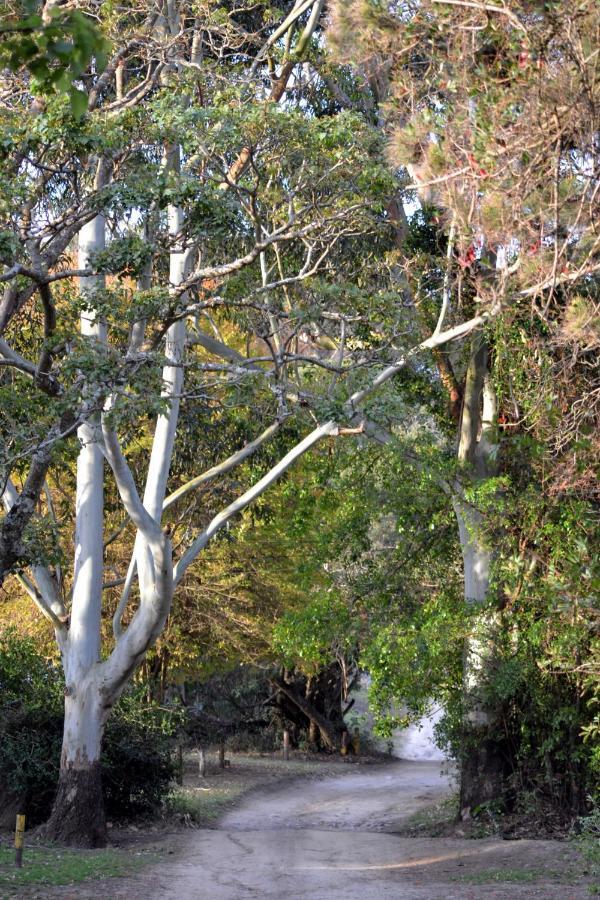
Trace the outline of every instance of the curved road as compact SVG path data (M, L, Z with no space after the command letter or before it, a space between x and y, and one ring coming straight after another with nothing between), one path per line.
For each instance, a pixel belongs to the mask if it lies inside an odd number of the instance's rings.
M447 778L441 778L439 763L399 762L382 766L354 767L347 775L315 781L299 780L261 796L251 796L222 819L218 830L200 830L191 835L184 859L153 870L152 881L143 900L379 900L458 900L537 897L546 900L576 900L589 896L583 887L555 883L576 862L576 854L568 845L541 841L478 841L400 837L393 832L411 813L440 799L448 790ZM498 873L512 873L506 884L498 880ZM514 883L514 872L519 872L526 883ZM558 872L548 872L549 859Z

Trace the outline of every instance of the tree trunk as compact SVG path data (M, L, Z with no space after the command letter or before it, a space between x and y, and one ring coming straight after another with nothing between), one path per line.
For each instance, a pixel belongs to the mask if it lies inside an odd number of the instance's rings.
M490 737L486 727L477 728L472 726L468 735L469 743L469 753L464 753L461 763L460 792L460 815L463 820L468 820L477 808L494 801L501 800L504 790L506 762L501 743L494 737Z
M102 736L108 711L103 705L98 691L93 685L67 689L65 700L65 720L59 782L51 816L43 830L44 837L63 845L94 848L106 846L106 821L102 789L100 756Z
M460 787L460 811L462 819L469 819L476 808L493 801L501 800L504 794L507 757L497 724L498 714L485 699L485 687L495 658L497 615L493 610L483 608L477 617L474 629L465 642L463 672L463 693L464 711ZM483 605L490 589L490 569L492 554L481 534L482 518L477 511L455 503L455 510L458 521L464 568L465 598L469 604Z
M467 604L482 608L477 617L474 632L465 640L463 676L463 700L464 704L463 743L461 758L460 809L462 818L470 818L473 809L503 797L506 759L497 727L497 710L491 709L485 699L485 685L494 660L496 637L496 614L485 607L490 591L492 552L486 533L483 514L473 505L462 499L462 486L457 484L457 493L453 505L458 525L464 570L464 596ZM496 395L490 377L487 347L481 334L473 338L471 357L466 375L463 406L459 432L458 459L474 482L480 484L496 474Z
M315 709L313 705L304 698L299 695L296 691L282 680L276 679L272 679L272 684L285 694L301 711L319 730L322 742L325 748L332 751L338 748L341 735L337 733L331 722Z
M103 847L106 842L106 824L101 782L100 757L102 734L109 707L102 702L94 670L100 661L101 614L103 568L104 459L101 448L102 435L99 417L95 416L77 429L80 446L77 464L75 549L72 605L68 638L63 647L63 662L66 682L63 744L58 788L50 819L44 828L47 837L62 844L84 847ZM101 214L82 227L79 235L78 260L80 266L86 269L93 254L105 247L105 220ZM81 313L81 336L92 345L105 344L107 328L94 312L86 309ZM80 278L80 292L93 300L95 291L104 287L104 276L99 275ZM98 164L97 179L104 179L102 165Z

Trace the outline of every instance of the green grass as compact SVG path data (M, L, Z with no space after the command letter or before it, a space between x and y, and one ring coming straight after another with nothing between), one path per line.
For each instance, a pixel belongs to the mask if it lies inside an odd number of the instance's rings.
M533 883L542 880L560 880L561 876L559 872L554 872L531 869L508 868L506 869L493 869L452 877L452 881L483 885L489 883Z
M397 833L405 836L416 837L428 836L433 837L439 837L449 825L455 822L458 805L458 795L453 793L435 805L423 808L412 815L402 824Z
M212 823L220 816L245 789L243 785L230 785L221 787L213 787L209 789L179 788L173 791L166 800L166 811L168 816L180 817L190 823L198 824Z
M15 856L13 847L0 846L0 899L11 895L5 890L22 886L55 886L75 884L90 880L126 875L138 869L144 863L140 855L115 849L97 850L71 850L56 848L25 847L22 868L17 870L14 860Z

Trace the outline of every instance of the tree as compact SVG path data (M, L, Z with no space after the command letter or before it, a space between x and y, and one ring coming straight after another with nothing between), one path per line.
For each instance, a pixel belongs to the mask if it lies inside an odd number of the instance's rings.
M421 317L441 325L460 310L496 309L495 325L474 336L468 357L438 353L435 359L457 427L458 470L452 489L463 554L465 599L482 611L466 647L464 731L476 734L469 746L477 748L463 764L461 792L464 813L502 794L502 753L496 738L497 710L485 695L486 673L493 669L501 592L491 579L497 541L488 528L490 498L501 501L503 450L522 424L530 428L541 424L540 396L549 405L553 446L576 453L577 463L570 466L572 484L582 481L573 470L582 469L589 490L594 481L585 444L598 423L597 377L591 376L589 352L595 341L590 324L597 315L599 248L597 233L598 134L597 43L600 21L597 3L580 3L574 16L569 4L484 3L455 0L427 0L406 6L355 3L351 0L335 5L331 35L344 60L362 59L373 95L381 101L381 119L390 134L389 160L406 171L408 188L425 210L433 204L438 236L437 258L426 275L414 276L414 258L408 253L404 270ZM570 370L568 397L557 404L557 385L563 383L567 344L579 362L578 393ZM496 368L499 359L514 378L503 382ZM565 441L558 437L567 425ZM508 337L510 364L505 355Z
M102 71L109 46L96 27L92 18L78 9L60 9L60 0L46 0L42 3L32 0L18 0L2 4L0 34L4 37L0 50L0 65L15 72L24 67L29 72L31 92L41 94L32 102L43 103L43 95L58 92L66 93L69 97L73 114L79 117L87 107L87 94L73 83L86 71L93 59L97 71Z
M177 586L214 535L322 439L366 428L358 413L366 397L397 374L416 352L465 335L489 316L486 310L402 353L385 342L371 353L365 331L375 293L362 297L335 283L341 270L349 283L366 262L356 254L366 236L378 234L389 179L377 154L378 137L357 117L346 113L313 118L296 109L276 106L291 80L316 28L323 6L317 1L295 5L277 22L253 5L228 16L211 5L199 17L191 6L158 3L141 13L137 7L102 11L101 24L115 49L102 74L92 64L80 78L88 97L88 115L77 120L63 96L47 97L44 109L32 108L28 77L16 75L2 110L7 138L2 164L7 187L1 205L5 292L0 304L3 411L2 486L6 514L0 526L0 572L18 571L29 594L54 627L65 673L65 723L59 785L47 835L67 843L99 845L105 840L99 765L103 728L116 700L164 627ZM255 437L212 469L167 492L170 470L181 444L194 445L183 411L200 399L212 412L227 404L266 410ZM231 470L274 436L292 413L304 430L308 408L320 423L282 455L261 478L190 533L186 520L167 512L204 482ZM105 534L105 512L112 517L117 503L125 510L122 528L133 544L127 572L104 580L114 538ZM75 465L74 568L69 576L55 501ZM116 583L123 587L113 620L114 640L102 646L103 594ZM342 376L356 372L356 389L347 396ZM380 360L387 363L376 376L362 374ZM238 326L230 342L223 334L229 321ZM77 262L69 248L77 236ZM235 345L240 330L247 346Z

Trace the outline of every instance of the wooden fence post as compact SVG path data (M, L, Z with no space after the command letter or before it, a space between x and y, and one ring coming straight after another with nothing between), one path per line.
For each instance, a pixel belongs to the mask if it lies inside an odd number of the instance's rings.
M223 741L219 745L219 768L224 769L225 767L225 746Z
M199 778L206 778L206 757L204 748L199 748Z
M342 733L341 737L341 741L340 752L342 756L346 756L348 753L350 745L350 737L348 731L345 729Z
M17 815L16 819L15 840L15 861L16 867L21 868L23 863L23 853L24 839L25 823L26 817L23 815Z

